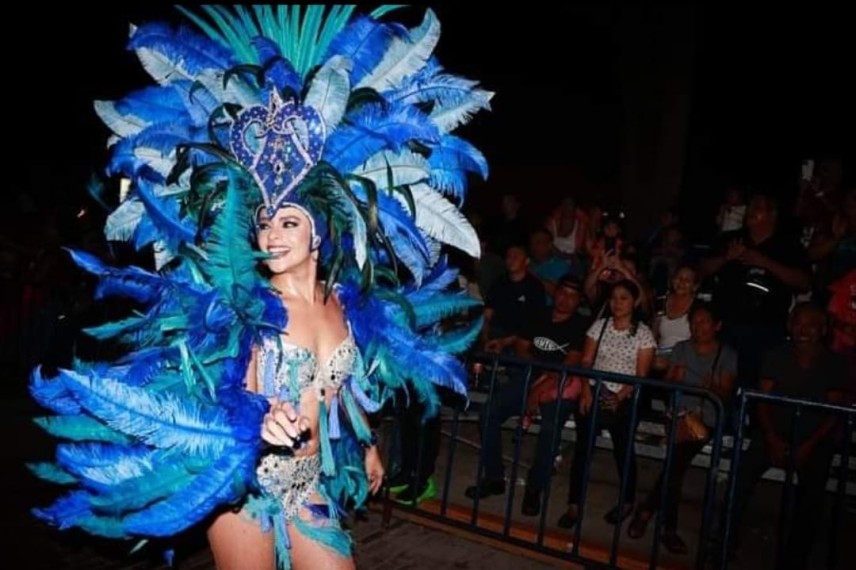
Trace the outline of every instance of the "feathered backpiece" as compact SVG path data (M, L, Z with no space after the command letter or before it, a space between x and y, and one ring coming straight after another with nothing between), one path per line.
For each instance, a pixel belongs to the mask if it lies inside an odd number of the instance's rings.
M98 296L119 295L132 299L138 307L130 317L87 330L98 339L114 338L127 345L127 354L117 362L81 362L50 380L35 372L31 386L33 396L56 415L38 420L47 431L69 442L59 445L56 464L33 465L36 474L72 488L66 496L36 514L64 528L77 527L108 537L170 536L188 528L222 506L242 502L253 488L261 446L259 430L268 401L242 387L252 346L263 334L278 334L286 325L285 309L257 270L259 254L253 250L252 212L260 203L273 210L286 201L297 200L313 212L324 232L319 264L329 286L336 285L365 364L348 381L321 429L328 429L324 470L327 491L339 505L365 496L365 478L330 465L330 458L357 456L341 439L350 433L356 441L370 438L359 411L374 411L403 388L435 409L437 384L465 394L464 371L454 356L474 341L480 322L455 330L440 330L439 321L474 307L469 297L449 290L456 276L441 253L444 245L478 256L479 240L460 210L470 173L486 178L487 161L475 147L450 133L488 105L492 95L473 82L447 73L432 56L441 28L431 9L415 29L379 20L391 7L358 17L346 6L263 6L229 8L205 6L198 13L181 9L196 29L155 24L131 28L129 46L156 83L114 102L98 101L94 109L113 133L107 174L129 181L127 195L107 219L106 238L154 248L155 270L110 267L87 254L72 252L75 262L100 278Z

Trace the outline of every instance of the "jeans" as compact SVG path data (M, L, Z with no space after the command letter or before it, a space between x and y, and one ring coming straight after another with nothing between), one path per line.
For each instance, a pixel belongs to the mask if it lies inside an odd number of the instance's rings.
M498 481L504 479L504 470L502 462L502 441L501 426L509 417L521 415L525 405L525 373L515 373L504 385L495 387L491 401L487 402L481 412L479 422L481 434L483 462L487 479ZM548 485L555 456L561 441L561 430L571 414L576 409L577 401L563 399L545 403L540 406L541 422L536 447L535 457L527 479L527 486L543 490ZM533 373L532 380L536 377Z

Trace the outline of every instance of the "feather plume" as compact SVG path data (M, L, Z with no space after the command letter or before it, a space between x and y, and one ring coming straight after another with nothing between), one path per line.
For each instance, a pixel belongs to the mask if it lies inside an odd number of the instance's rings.
M85 443L62 444L57 447L57 460L59 465L81 480L85 486L98 490L108 488L112 485L151 473L152 469L152 450L141 446L121 446L97 442Z
M62 381L58 379L47 379L42 376L41 371L41 366L37 366L32 372L30 377L29 390L31 396L42 406L56 413L72 415L80 413L81 409L79 403L75 400Z
M480 241L474 229L456 206L425 184L418 184L411 187L411 191L416 205L416 225L430 236L442 242L453 246L475 257L480 257Z
M207 470L194 478L193 482L168 498L126 518L124 522L124 529L129 533L153 536L170 536L182 531L203 519L217 506L235 502L246 490L240 482L248 480L248 472L254 468L258 451L244 447L224 449L218 460Z
M235 441L224 410L214 407L207 407L199 402L177 397L169 393L155 394L144 389L129 387L115 380L98 377L86 377L71 371L61 373L63 380L85 409L118 431L135 437L160 448L174 448L192 453L205 453L218 454Z
M369 179L380 189L388 189L391 174L392 186L410 185L427 181L431 175L428 161L420 155L405 149L398 153L394 153L390 151L383 151L373 156L353 172L357 175Z
M145 212L145 207L141 201L135 197L130 197L120 204L108 217L105 224L104 233L107 240L114 241L129 241L134 234Z
M325 56L325 61L337 56L344 56L353 62L350 79L352 83L357 84L380 63L394 35L405 36L407 32L405 28L379 23L369 17L361 16L353 21L332 40Z
M54 437L67 439L75 441L99 441L122 444L130 442L128 437L114 430L88 415L65 415L53 417L35 417L34 422Z
M61 485L68 485L78 483L76 478L53 463L40 462L38 463L28 463L27 468L37 477L50 482Z
M143 66L156 82L164 84L181 79L193 80L206 70L225 70L237 65L230 52L221 45L187 28L182 27L175 31L163 24L153 23L133 29L128 48L136 52Z
M407 40L394 37L382 60L372 71L357 84L357 88L368 87L380 92L397 88L405 78L417 72L424 66L436 47L440 36L440 24L432 10L428 9L421 25L410 31Z
M479 301L464 292L456 293L435 294L431 298L423 300L419 304L414 304L413 309L416 319L415 324L417 328L422 328L435 324L448 317L454 315L464 313L473 308L481 306Z
M348 75L350 68L350 62L341 56L336 56L326 62L322 68L315 74L304 101L304 105L314 108L321 114L327 129L327 136L335 130L345 113L346 107L350 93L350 83Z
M388 107L378 104L369 104L346 116L347 123L339 127L327 140L323 158L342 172L349 172L380 151L386 149L398 152L409 142L417 140L426 144L439 141L439 131L426 115L414 107L402 106L392 106Z

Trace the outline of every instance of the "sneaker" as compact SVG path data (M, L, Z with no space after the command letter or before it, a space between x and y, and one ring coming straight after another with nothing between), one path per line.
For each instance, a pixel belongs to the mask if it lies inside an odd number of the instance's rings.
M477 496L481 499L494 495L500 495L505 493L505 480L497 480L483 479L478 486L471 486L466 489L465 494L468 498L473 499Z
M392 494L398 494L405 490L412 482L412 476L400 471L395 475L387 480L387 486Z
M436 483L433 477L429 477L419 488L419 494L414 494L412 486L408 486L395 497L395 501L406 504L418 504L436 497L437 493Z

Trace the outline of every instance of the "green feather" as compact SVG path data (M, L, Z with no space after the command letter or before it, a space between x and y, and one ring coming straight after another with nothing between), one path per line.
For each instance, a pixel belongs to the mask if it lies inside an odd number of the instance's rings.
M74 415L72 416L42 417L34 418L34 422L53 436L78 441L100 441L113 443L126 444L130 443L130 438L110 428L91 416L83 415Z
M33 474L42 479L56 484L63 485L75 484L78 480L72 475L54 463L43 462L37 463L27 463L26 466Z

